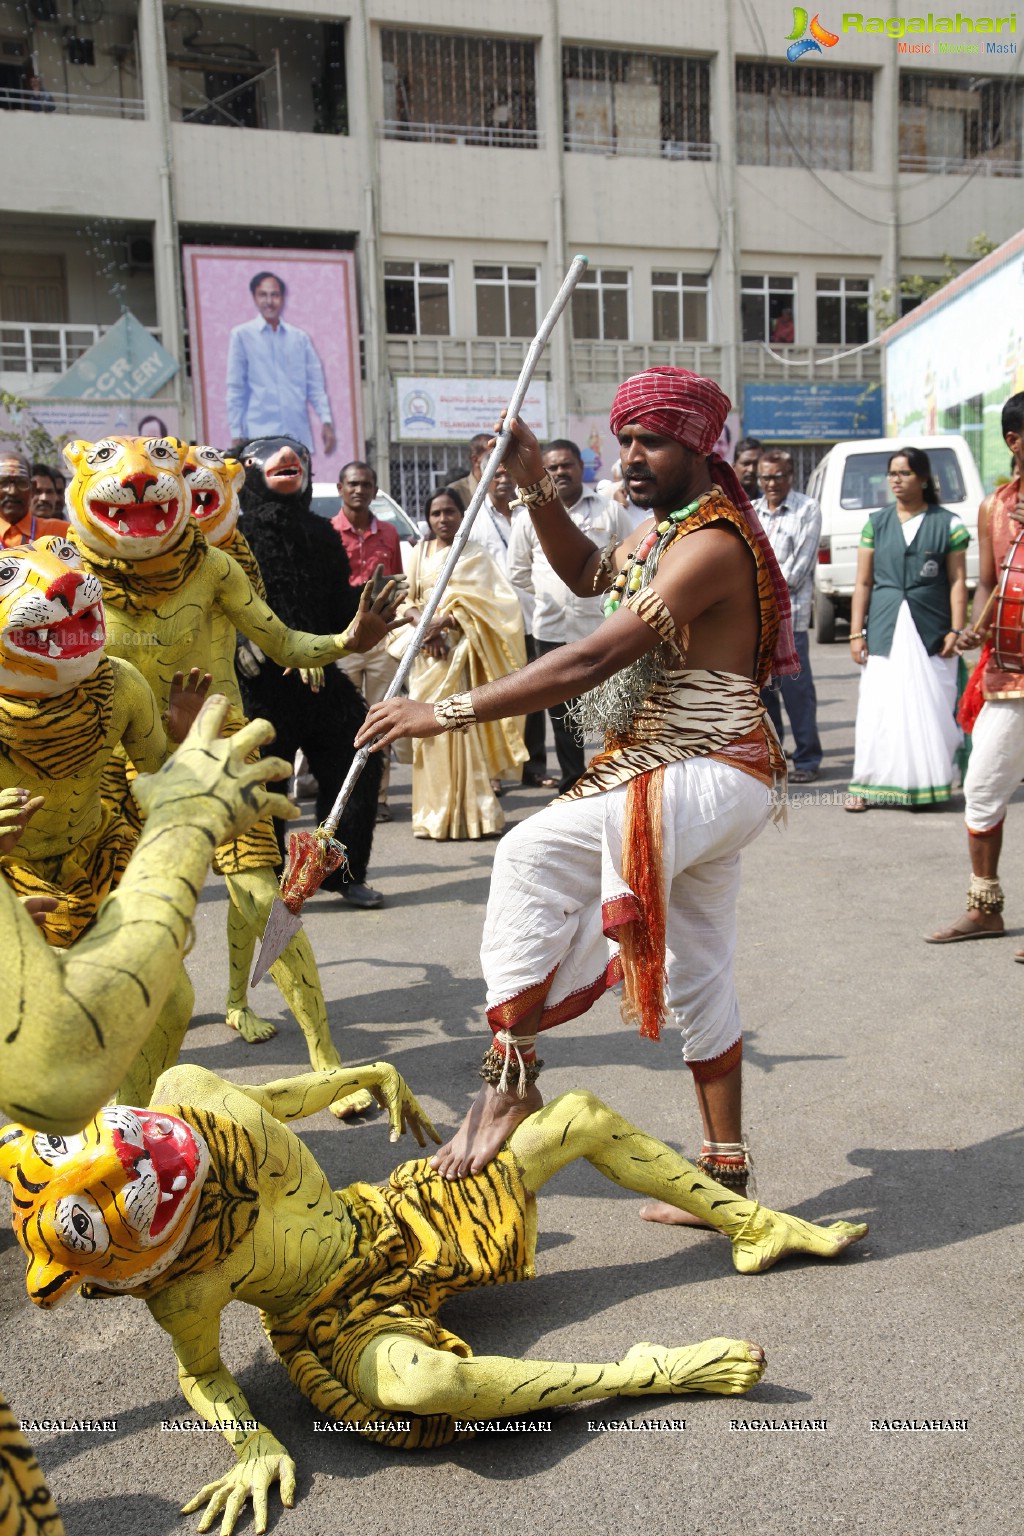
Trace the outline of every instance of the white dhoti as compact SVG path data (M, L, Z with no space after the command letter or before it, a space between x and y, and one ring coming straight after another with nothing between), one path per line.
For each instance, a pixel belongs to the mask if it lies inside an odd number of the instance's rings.
M964 740L956 719L958 659L928 656L905 600L899 610L889 656L870 655L861 677L856 720L854 764L850 793L882 804L913 805L941 802L950 799L955 754Z
M972 752L964 782L966 824L969 831L977 833L991 832L1004 821L1009 802L1024 776L1024 698L986 700L976 722L972 735Z
M492 1028L510 1028L543 1001L542 1030L580 1015L622 977L616 931L637 915L637 901L622 877L622 829L628 787L624 784L599 795L554 803L510 832L497 848L480 953ZM682 1031L687 1063L710 1063L737 1048L741 1032L733 972L741 849L761 832L772 810L770 790L749 774L703 756L666 766L662 802L663 867L666 889L666 1002L669 1015Z

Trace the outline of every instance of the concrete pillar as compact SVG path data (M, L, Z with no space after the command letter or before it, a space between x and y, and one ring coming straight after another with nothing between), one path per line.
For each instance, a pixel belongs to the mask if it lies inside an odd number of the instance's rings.
M154 278L157 318L163 346L180 364L184 357L185 314L175 199L173 154L162 6L159 0L140 0L138 16L138 44L146 118L154 126L158 145L156 166L160 191L158 210L154 228ZM174 379L176 402L181 413L181 431L188 436L192 429L192 410L182 369Z
M378 127L383 115L380 68L372 42L365 0L360 0L353 9L346 40L346 65L350 135L359 147L363 198L361 235L356 252L361 289L365 379L364 400L364 431L381 487L390 491L390 428L392 389L388 363L384 301L383 265L380 253L380 167Z
M740 279L742 228L737 202L736 161L735 22L734 12L735 0L724 0L722 11L724 22L723 45L712 64L712 137L717 146L717 183L719 188L720 224L720 246L712 280L715 297L713 309L718 325L717 340L721 346L723 362L722 385L742 417L742 356L740 344Z

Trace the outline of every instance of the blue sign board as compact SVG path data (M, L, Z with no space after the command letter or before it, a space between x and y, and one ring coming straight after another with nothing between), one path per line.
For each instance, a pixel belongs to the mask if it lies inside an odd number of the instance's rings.
M47 397L96 401L122 400L126 401L150 399L178 370L178 364L156 338L129 313L125 312L117 322L63 374L47 390Z
M829 382L745 383L743 391L743 433L766 442L834 441L848 439L880 437L884 435L882 390L880 381Z

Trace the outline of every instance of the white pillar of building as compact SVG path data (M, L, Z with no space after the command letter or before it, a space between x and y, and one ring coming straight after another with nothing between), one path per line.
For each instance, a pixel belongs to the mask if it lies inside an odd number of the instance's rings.
M361 234L356 254L361 287L365 382L365 438L372 443L371 458L381 487L390 490L390 441L391 387L387 351L382 262L380 251L380 161L377 125L382 119L381 76L374 52L365 0L360 0L353 8L346 39L346 66L348 98L349 131L359 148L362 191Z
M725 23L722 48L712 63L711 105L712 109L712 137L717 147L717 184L719 191L719 252L712 280L715 291L713 310L718 324L717 340L722 350L722 387L742 416L742 382L739 307L742 226L737 205L736 150L735 30L734 0L725 0L722 10Z
M157 137L157 171L159 183L159 200L154 230L154 279L157 317L163 346L179 363L183 363L185 324L178 231L175 209L173 152L162 6L159 0L140 0L138 18L138 43L146 117L153 126ZM187 436L191 426L191 402L188 396L184 371L182 367L175 379L175 393L181 416L181 429Z
M537 83L538 93L538 126L543 134L551 195L551 222L547 238L546 300L539 307L542 314L563 282L569 259L565 222L565 180L561 64L561 27L558 0L550 0L548 33L538 45ZM551 383L549 395L549 434L552 438L568 433L568 416L580 410L573 379L571 339L571 305L559 321L549 344Z

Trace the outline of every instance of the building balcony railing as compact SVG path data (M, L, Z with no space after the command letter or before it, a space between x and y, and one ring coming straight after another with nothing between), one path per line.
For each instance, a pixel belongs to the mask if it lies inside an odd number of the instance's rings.
M1005 158L979 156L972 158L941 157L900 154L898 165L901 172L924 174L977 175L985 177L1020 178L1024 175L1024 161Z
M682 367L717 381L722 377L722 349L719 345L706 342L640 342L585 340L575 340L572 345L572 365L577 384L596 384L616 386L628 377L652 367L663 366Z
M832 380L856 380L875 381L881 378L880 348L873 347L844 356L836 356L848 350L840 345L817 345L809 346L773 343L770 348L762 343L743 343L741 350L742 377L746 381L779 381L800 382ZM778 361L781 356L788 362Z
M623 135L593 136L567 133L564 137L564 147L567 152L609 156L659 158L674 161L711 161L718 158L717 145L713 143L640 138Z
M96 343L109 326L84 324L22 324L15 322L0 322L0 373L33 376L39 374L60 375ZM150 332L159 339L160 330L150 327Z
M382 135L385 139L456 145L536 149L542 147L542 139L537 130L507 126L468 125L416 122L393 119L384 119L381 126Z
M394 336L387 337L388 366L392 374L416 377L518 377L529 343L527 339ZM548 379L551 375L549 355L542 355L536 371L538 377Z
M28 90L4 89L0 91L0 109L32 111L37 114L54 114L87 115L141 120L145 118L145 104L142 98L56 92L36 93Z

